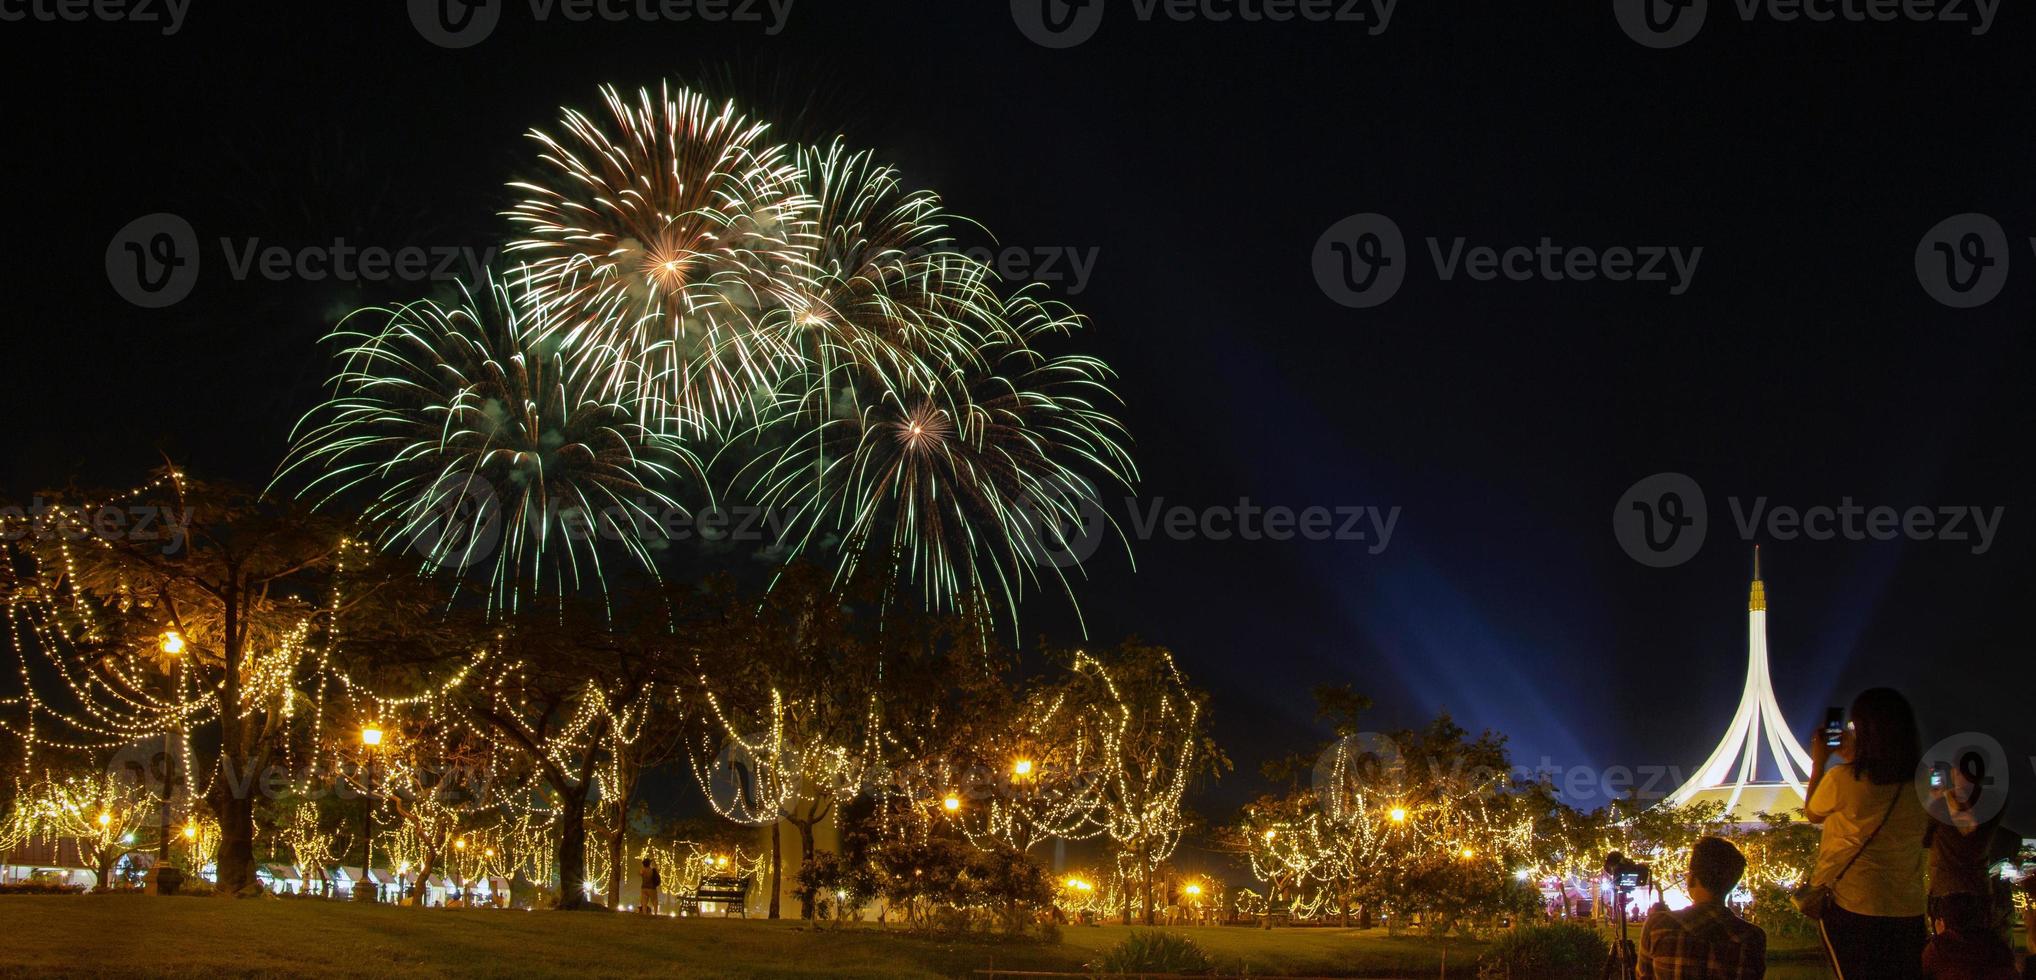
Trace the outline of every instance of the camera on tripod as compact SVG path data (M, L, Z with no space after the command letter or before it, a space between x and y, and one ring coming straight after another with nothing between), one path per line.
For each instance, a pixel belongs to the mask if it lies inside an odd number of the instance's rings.
M1604 874L1612 879L1619 935L1618 941L1612 946L1601 976L1601 980L1633 980L1637 975L1637 958L1633 942L1629 939L1626 897L1634 892L1651 887L1651 868L1646 864L1629 860L1622 852L1612 851L1605 857Z
M1646 864L1630 860L1620 852L1614 851L1607 855L1604 870L1605 874L1613 879L1614 889L1623 894L1648 888L1651 884L1651 868Z

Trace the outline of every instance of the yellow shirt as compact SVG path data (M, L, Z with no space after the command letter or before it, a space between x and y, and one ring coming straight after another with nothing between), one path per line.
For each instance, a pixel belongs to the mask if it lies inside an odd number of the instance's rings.
M1833 764L1809 801L1805 811L1813 818L1823 817L1821 844L1811 882L1833 886L1838 906L1855 914L1888 917L1923 916L1927 911L1925 834L1930 820L1913 786L1908 781L1886 787L1855 776L1847 764ZM1886 824L1861 854L1861 848L1886 814ZM1860 856L1840 880L1838 875L1856 853Z

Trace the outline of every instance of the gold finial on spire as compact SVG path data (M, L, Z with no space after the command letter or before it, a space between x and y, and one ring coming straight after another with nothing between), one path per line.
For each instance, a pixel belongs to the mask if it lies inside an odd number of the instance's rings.
M1766 608L1766 601L1760 569L1760 546L1756 544L1754 555L1754 568L1749 600L1749 611L1759 611L1764 612Z

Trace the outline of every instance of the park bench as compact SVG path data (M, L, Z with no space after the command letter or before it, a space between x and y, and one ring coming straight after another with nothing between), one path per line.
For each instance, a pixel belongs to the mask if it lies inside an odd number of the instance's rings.
M746 876L711 876L702 879L700 885L686 898L685 903L691 911L697 912L700 903L707 902L723 903L724 917L738 911L747 919L746 901L752 878Z

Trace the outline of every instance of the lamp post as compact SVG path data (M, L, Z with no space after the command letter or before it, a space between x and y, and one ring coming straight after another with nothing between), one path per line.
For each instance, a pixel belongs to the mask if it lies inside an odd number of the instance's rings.
M165 731L165 748L162 769L162 805L157 858L151 879L154 891L158 895L173 895L180 889L182 873L169 865L169 846L171 838L172 800L175 776L174 770L176 758L173 731ZM185 650L185 641L177 630L164 631L159 638L159 649L166 658L180 656Z
M361 732L361 739L365 748L366 764L363 823L364 835L364 850L363 877L355 888L353 896L354 900L372 902L377 900L372 879L372 823L374 750L381 742L383 733L378 728L364 727Z

